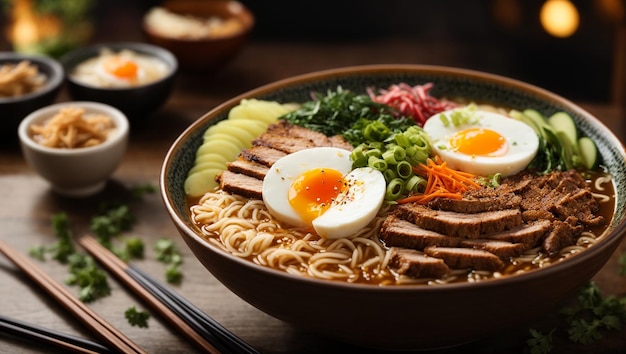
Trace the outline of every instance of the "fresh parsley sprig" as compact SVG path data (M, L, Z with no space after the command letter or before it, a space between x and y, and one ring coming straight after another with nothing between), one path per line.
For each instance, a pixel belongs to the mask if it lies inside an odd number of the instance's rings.
M551 352L553 347L553 333L556 331L556 327L549 332L547 334L533 328L530 328L529 330L531 338L526 341L527 345L528 345L530 354L547 354Z
M593 343L601 338L605 330L621 330L626 324L626 297L618 298L614 295L604 296L599 288L594 282L591 282L581 289L578 295L578 304L576 305L564 308L561 313L569 324L568 333L569 339L576 343L587 345Z
M131 306L124 313L125 317L128 321L131 326L136 326L142 328L148 328L149 326L148 321L151 315L146 311L139 311L135 306Z
M180 265L182 264L182 257L176 245L172 240L165 238L161 238L155 243L154 249L156 252L156 257L158 261L167 264L165 277L168 283L179 283L182 281L183 275L180 269Z

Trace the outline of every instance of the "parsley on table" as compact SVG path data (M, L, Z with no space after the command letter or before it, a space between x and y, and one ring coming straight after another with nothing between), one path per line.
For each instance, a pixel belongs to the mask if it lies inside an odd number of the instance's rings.
M612 295L604 296L598 287L594 282L591 282L579 291L577 305L565 308L560 312L566 319L569 325L568 331L569 339L574 342L586 345L591 344L603 337L604 331L615 330L621 330L626 324L626 297L618 298Z
M147 184L135 186L131 188L131 193L134 199L142 199L145 194L151 194L156 192L157 188L153 185L149 183L147 183Z
M171 239L162 238L157 241L154 247L156 254L156 259L163 263L168 264L165 275L168 283L179 283L182 279L183 275L180 269L180 265L182 264L182 257L178 250L175 243Z
M54 232L58 240L51 246L49 250L52 254L53 259L57 260L63 264L67 264L69 256L76 252L72 240L72 234L67 214L63 213L59 213L52 216L52 224Z
M90 302L102 297L110 295L111 291L107 279L106 273L96 265L96 263L92 257L78 253L73 253L68 259L70 267L69 274L65 281L69 285L75 285L79 286L78 298L84 302Z
M110 249L112 248L112 238L119 235L124 231L130 230L135 220L128 206L124 205L119 205L117 206L109 206L104 208L103 212L99 215L94 216L91 220L90 225L92 231L95 235L96 239L104 246Z
M529 331L532 337L526 341L529 348L530 354L546 354L551 352L553 347L553 341L552 336L556 329L552 329L549 333L546 334L542 332L532 328L530 328Z
M125 317L128 321L131 326L135 326L143 328L149 328L148 321L149 317L150 319L150 314L146 311L138 311L135 306L130 306L125 312Z

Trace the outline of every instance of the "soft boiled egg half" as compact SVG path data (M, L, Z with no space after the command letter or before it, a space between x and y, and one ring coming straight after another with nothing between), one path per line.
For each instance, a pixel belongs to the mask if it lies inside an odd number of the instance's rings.
M120 87L131 86L138 82L141 82L145 74L144 70L135 59L131 56L120 54L109 55L101 56L96 68L97 75L114 87Z
M422 127L431 139L434 152L453 169L484 176L500 173L504 176L513 175L525 169L537 153L539 141L535 131L529 126L521 122L495 112L472 109L468 107L463 107L433 115ZM461 123L454 125L449 118L455 114L460 114L465 116Z
M274 163L263 180L263 200L271 214L280 220L293 226L311 228L322 237L332 239L347 237L354 234L373 220L382 205L386 188L386 183L381 172L368 167L353 169L349 150L331 147L319 147L299 151L285 156Z

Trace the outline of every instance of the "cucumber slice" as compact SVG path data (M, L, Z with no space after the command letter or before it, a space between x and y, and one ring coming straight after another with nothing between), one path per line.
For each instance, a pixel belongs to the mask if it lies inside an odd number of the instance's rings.
M187 177L184 183L184 188L186 195L193 197L199 197L218 186L218 184L215 180L215 176L224 169L204 169L206 170L199 171Z
M567 136L569 140L571 145L576 145L578 140L577 128L572 117L568 114L564 112L557 112L547 119L554 130L563 132Z
M543 115L537 111L533 109L525 109L522 113L529 119L533 121L538 128L544 129L549 126L549 124Z
M598 166L599 162L599 156L597 147L593 140L587 137L581 137L578 141L578 143L580 154L587 169L592 169Z

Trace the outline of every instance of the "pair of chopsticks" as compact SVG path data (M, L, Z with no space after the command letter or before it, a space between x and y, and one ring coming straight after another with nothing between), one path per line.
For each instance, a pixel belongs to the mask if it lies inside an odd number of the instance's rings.
M54 345L60 349L66 350L77 353L113 353L110 349L99 343L68 334L10 318L0 315L0 333L8 334L24 340L34 340L42 343Z
M97 335L112 348L124 353L146 353L143 349L131 340L105 320L99 316L81 301L75 297L65 288L50 277L25 256L10 247L5 243L0 240L0 252L26 273L29 277L39 285L60 304L68 310L96 335ZM50 342L54 342L54 338L49 337Z
M259 352L217 322L205 313L168 287L133 265L125 263L91 236L82 236L78 241L92 256L98 260L121 281L166 319L199 348L206 352L215 353L259 354Z

